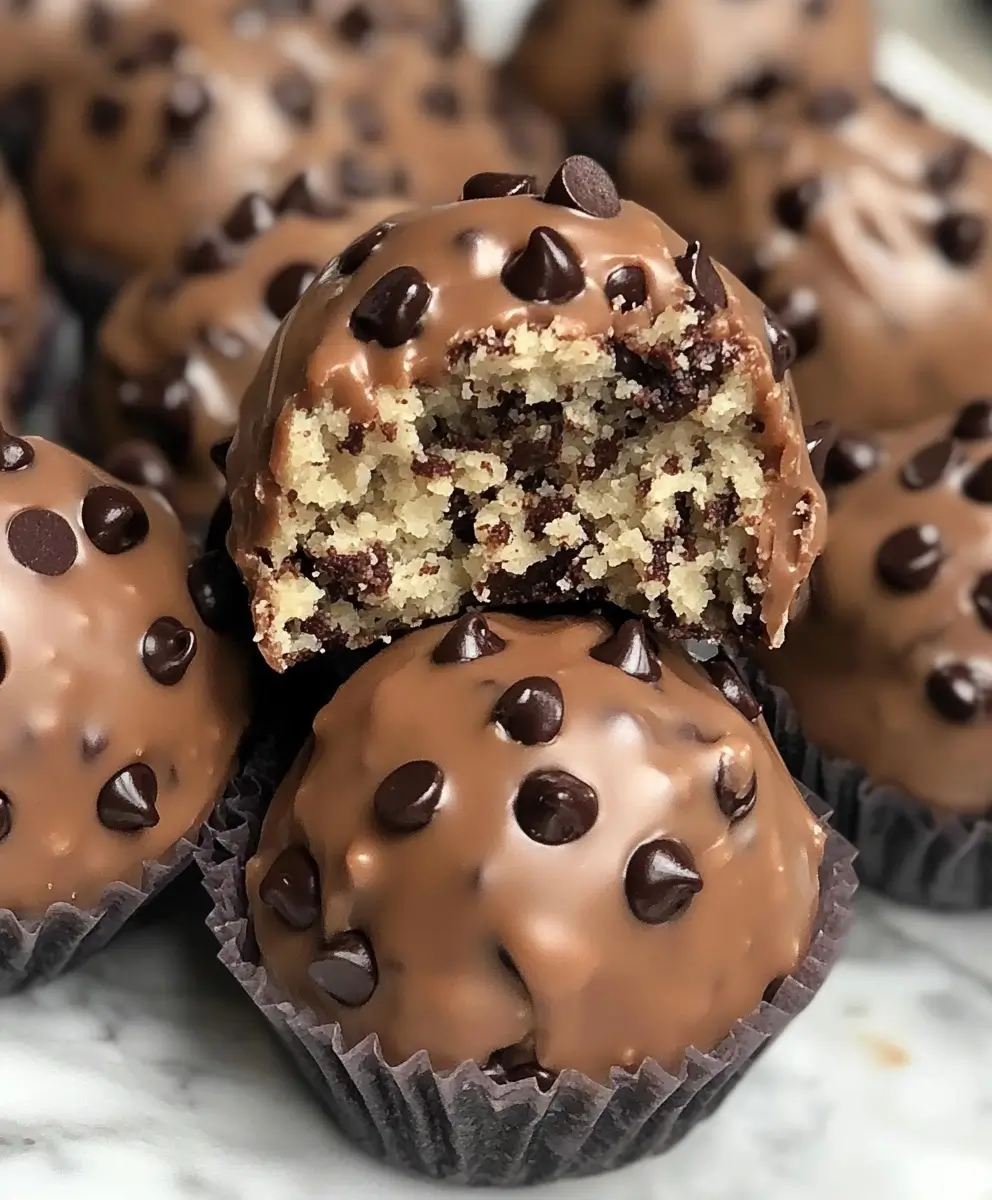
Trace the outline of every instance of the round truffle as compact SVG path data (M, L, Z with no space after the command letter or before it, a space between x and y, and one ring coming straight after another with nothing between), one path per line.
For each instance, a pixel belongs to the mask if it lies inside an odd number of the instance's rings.
M126 488L85 461L44 440L4 435L0 444L0 652L0 907L23 917L39 916L55 901L93 907L111 882L140 883L143 863L164 858L182 837L196 830L227 780L247 712L240 660L202 621L187 586L188 544L170 508L153 491Z
M0 420L10 429L15 423L13 417L26 376L34 366L44 325L44 286L41 257L28 223L20 195L0 163Z
M255 192L242 197L217 231L188 245L178 268L149 270L124 287L99 329L99 353L92 372L89 402L107 468L126 481L156 487L165 494L184 523L195 531L210 519L223 493L223 449L217 446L232 436L243 396L276 329L324 264L367 228L390 214L393 205L382 201L355 202L322 216L310 210L320 207L303 180L294 207L286 200L279 215L269 200ZM224 265L208 272L192 270L201 245L217 246Z
M348 681L316 719L313 740L274 801L246 875L250 908L263 966L293 1000L340 1027L349 1046L374 1033L392 1065L426 1049L437 1071L475 1059L498 1081L535 1077L542 1088L569 1067L608 1083L612 1067L636 1069L649 1057L676 1071L688 1046L709 1051L805 956L817 907L824 835L785 769L762 722L726 701L727 677L714 667L715 684L677 649L653 647L641 622L630 620L617 631L597 620L531 621L487 613L410 634L382 651Z
M827 752L862 765L876 782L893 784L930 807L971 817L992 814L992 399L976 398L951 417L936 418L903 431L871 435L842 433L826 458L825 479L830 502L829 543L814 572L811 600L805 615L791 625L784 649L765 657L770 676L790 692L808 737Z
M461 203L399 215L356 240L325 270L281 329L244 401L227 468L234 518L228 546L249 584L262 653L278 670L331 644L359 645L428 619L454 616L472 601L496 605L606 599L683 629L735 628L776 643L820 544L822 495L812 473L788 371L792 344L758 302L712 262L698 242L688 245L650 212L620 200L609 176L588 158L567 159L543 192L530 176L483 174L466 181Z

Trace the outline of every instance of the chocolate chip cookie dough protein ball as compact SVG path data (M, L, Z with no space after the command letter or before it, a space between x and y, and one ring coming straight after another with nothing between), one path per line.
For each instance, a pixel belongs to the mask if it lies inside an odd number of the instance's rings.
M311 190L304 175L279 200L279 212L259 193L249 193L238 202L220 228L191 242L180 255L177 267L146 272L124 287L101 326L89 406L106 467L124 480L159 488L190 528L207 523L223 493L223 477L215 459L215 445L233 434L242 398L277 327L324 264L363 231L392 212L394 206L379 200L332 206Z
M49 312L46 303L40 254L29 226L19 194L0 162L0 419L8 426L13 425L15 412L28 402L27 385L35 367Z
M147 867L169 860L178 844L195 833L225 784L246 715L238 659L201 620L187 585L188 549L185 535L167 505L151 491L127 489L89 463L46 441L4 435L0 447L2 681L0 685L0 919L5 931L0 958L0 980L8 967L10 915L21 922L42 920L52 904L84 909L126 907L148 883ZM106 892L117 883L125 890L110 902Z
M474 615L402 638L353 675L316 719L312 748L274 801L246 876L249 903L263 966L297 1004L340 1026L346 1048L375 1033L386 1063L399 1064L425 1049L436 1072L473 1060L499 1084L531 1078L544 1090L567 1068L608 1084L614 1066L637 1072L646 1058L675 1073L690 1046L708 1052L805 958L817 913L824 834L785 770L741 681L716 668L714 678L736 697L738 709L677 649L654 650L641 623L631 619L616 631L595 620L530 621L495 615Z
M359 645L428 619L455 615L468 603L498 605L608 600L679 628L742 630L776 644L822 539L822 496L811 470L788 373L792 345L749 293L649 213L619 200L609 177L587 158L565 162L542 195L527 178L489 174L468 179L461 202L390 219L357 238L317 280L279 332L246 398L227 468L234 519L228 544L249 585L262 653L280 669L331 644Z

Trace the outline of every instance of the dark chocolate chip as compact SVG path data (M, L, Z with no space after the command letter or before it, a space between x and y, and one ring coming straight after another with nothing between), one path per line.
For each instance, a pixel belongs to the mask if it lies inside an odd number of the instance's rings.
M197 644L195 632L174 617L166 616L155 620L144 635L141 650L142 661L149 675L157 682L165 686L172 686L180 682L186 673L196 654Z
M394 225L389 222L383 222L360 236L350 243L339 255L337 266L339 272L343 275L351 275L358 271L384 239Z
M514 812L518 825L529 838L544 845L560 846L574 841L588 833L595 823L598 815L598 798L592 787L567 771L548 769L533 772L521 782L514 804Z
M213 444L210 449L210 456L211 460L214 465L222 475L226 475L227 458L233 438L229 437L218 441Z
M572 155L561 165L544 192L543 200L547 203L566 207L596 218L609 219L618 216L621 210L621 202L615 185L607 171L591 158L580 155Z
M992 458L986 460L981 464L969 475L964 484L963 490L965 495L973 501L983 504L992 504Z
M727 760L721 759L717 772L715 787L716 798L721 811L731 822L736 822L749 815L755 806L757 795L757 775L753 773L742 787L740 781L733 778L733 771Z
M660 665L649 641L643 621L629 618L616 632L590 650L590 657L600 662L617 668L633 678L653 683L661 678Z
M289 314L318 274L319 268L310 263L295 262L287 265L279 270L269 281L264 292L265 303L269 310L279 321Z
M160 818L156 806L158 791L158 782L154 772L146 763L133 763L116 773L101 789L97 801L97 816L103 826L117 832L135 832L156 826Z
M9 433L0 426L0 472L12 472L21 470L31 466L35 458L35 452L30 443Z
M773 202L774 212L779 222L785 227L797 233L803 233L813 210L822 196L823 186L819 178L809 177L796 184L780 190L776 195Z
M347 1007L359 1007L367 1003L374 993L378 983L377 966L370 940L358 930L348 930L331 936L324 945L321 957L311 964L308 971L311 981L338 1002Z
M211 274L225 269L234 263L234 255L226 240L216 233L209 233L183 248L180 257L180 268L187 275Z
M641 845L633 854L626 868L624 884L628 904L635 917L642 922L653 925L665 924L684 915L703 885L691 852L685 844L673 838L666 837Z
M932 159L925 172L924 183L932 190L939 193L948 191L959 183L963 177L966 166L972 154L972 145L963 139L955 139Z
M607 278L604 291L612 306L623 312L628 312L635 308L644 306L647 302L648 296L646 275L641 267L632 265L615 268Z
M943 479L947 471L957 458L956 447L951 438L928 445L921 449L905 463L900 473L900 480L904 487L911 490L923 490L934 486Z
M432 662L439 665L459 664L498 654L506 648L506 643L488 624L482 614L466 614L459 618L436 645L431 656Z
M826 487L830 487L852 483L877 468L879 461L879 453L876 445L865 437L854 434L841 434L834 440L827 456L825 473L822 481Z
M385 137L386 125L382 112L375 99L369 96L357 96L349 99L346 104L347 117L360 141L368 143L378 143Z
M421 93L421 105L427 113L443 120L452 121L460 117L462 110L461 99L454 88L446 84L435 84L425 87Z
M246 603L243 583L239 571L231 559L222 549L208 551L193 562L189 568L187 576L188 591L202 621L209 628L217 632L228 632L236 627Z
M953 212L945 215L934 226L934 240L939 250L952 265L963 267L971 266L979 256L984 245L986 234L985 218L973 213Z
M336 31L343 41L354 47L362 47L368 43L376 30L376 21L367 4L359 2L351 5L339 16L335 24Z
M699 664L709 677L710 681L723 697L730 704L747 720L753 722L761 716L761 707L733 664L726 656L721 653Z
M0 843L9 836L13 825L12 806L9 797L4 793L0 791Z
M553 679L546 677L527 677L515 683L505 690L493 709L491 720L503 729L512 740L523 745L532 746L552 742L560 733L564 715L564 702L560 687Z
M184 465L190 448L192 425L191 413L193 394L185 375L186 361L175 361L169 372L161 377L141 380L120 379L117 391L117 399L126 422L136 435L155 444L178 466Z
M183 141L191 137L210 111L212 106L211 96L202 80L194 76L181 76L172 83L167 96L164 114L165 129L170 138L177 141Z
M837 126L856 112L859 106L858 98L846 89L839 87L828 87L814 93L807 103L806 114L810 121L826 126Z
M431 289L423 275L413 266L400 266L389 271L370 287L352 312L350 326L353 336L361 342L375 342L387 349L397 348L418 336L422 327L422 320L431 300Z
M18 511L8 522L7 537L10 553L23 566L37 573L50 577L61 576L73 566L78 552L77 540L70 524L59 514L45 508L29 508Z
M307 850L299 846L291 846L280 853L272 863L259 885L259 900L274 910L290 929L302 932L312 927L321 916L320 901L319 873L315 862Z
M92 98L88 104L86 119L89 129L99 137L112 137L122 129L127 117L127 108L122 102L111 96L100 95Z
M524 301L546 303L563 304L581 294L585 287L585 276L579 259L569 242L555 230L540 225L533 230L526 246L512 255L505 264L501 277L503 285L511 294Z
M279 195L275 203L276 210L281 214L296 212L327 219L343 218L347 213L347 207L341 202L327 193L323 177L313 170L301 172L294 176Z
M713 190L725 186L731 178L734 166L731 152L724 143L714 138L709 138L691 147L688 159L688 168L691 179L701 190Z
M992 572L988 572L979 579L972 596L980 620L986 628L992 631Z
M259 235L273 224L275 215L267 199L257 192L251 192L242 197L224 222L223 229L228 238L235 242L247 241Z
M827 466L830 453L835 440L836 432L835 426L829 421L819 421L803 428L808 453L815 478L822 484L827 473Z
M461 200L475 200L491 198L502 198L525 195L535 195L537 190L536 177L532 175L491 172L483 172L471 176L463 185Z
M92 762L102 754L109 746L109 739L106 734L100 731L87 730L83 733L80 746L82 760L87 763Z
M962 440L972 441L992 439L992 400L981 398L968 403L960 412L953 429L953 436Z
M982 678L971 665L961 662L952 662L934 669L927 678L926 689L928 700L941 717L955 724L971 724L987 713L992 702L992 691L988 680Z
M604 88L600 97L600 107L605 121L614 136L628 134L635 126L644 108L647 96L647 90L643 79L635 77L610 81Z
M725 286L711 259L706 253L697 239L688 243L685 252L674 260L677 269L685 282L695 290L697 298L710 310L725 307L728 300Z
M764 308L765 331L769 346L773 375L776 382L781 382L796 360L797 350L795 339L770 309Z
M671 120L670 133L673 141L679 146L690 147L712 139L712 110L701 107L691 107L677 111Z
M935 525L929 523L903 528L890 535L880 546L876 556L876 569L880 579L892 589L902 593L914 593L926 589L934 580L946 556L939 531Z
M141 544L148 535L150 526L148 516L141 502L131 491L114 486L100 485L89 489L82 506L82 523L87 536L95 547L104 553L116 555L128 551Z
M290 121L299 126L311 125L314 117L315 97L315 89L310 79L299 70L290 70L276 78L272 84L271 95L274 103Z
M785 90L792 82L792 77L783 70L772 66L765 66L753 71L746 77L734 84L729 91L730 97L748 100L759 104L764 103Z
M796 347L796 362L800 361L816 351L820 343L822 330L819 304L816 295L809 288L799 288L791 292L784 300L771 304L780 321L792 338Z
M441 799L444 785L444 774L436 763L424 760L406 762L391 772L378 786L373 797L373 808L379 824L391 832L401 834L413 833L426 827L432 819Z

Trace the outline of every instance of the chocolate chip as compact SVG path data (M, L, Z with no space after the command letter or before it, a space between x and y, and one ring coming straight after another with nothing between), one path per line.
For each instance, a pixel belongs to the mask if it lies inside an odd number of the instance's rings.
M9 797L4 793L0 791L0 842L6 839L9 835L11 831L13 822L12 811L12 806Z
M348 211L346 206L328 193L322 176L318 176L317 172L311 170L301 172L294 176L279 195L275 203L275 207L278 213L296 212L326 219L338 219L344 217Z
M158 782L154 771L145 763L133 763L118 772L102 787L97 800L97 816L103 826L117 832L135 832L156 826L160 818L156 806L158 791Z
M496 703L491 716L491 721L502 728L511 740L523 745L530 746L550 743L560 734L564 715L564 702L560 687L553 679L546 677L526 677L507 688Z
M958 662L946 664L934 669L926 680L926 692L929 702L944 719L955 724L972 724L987 712L992 701L992 690L988 681L980 677L973 667L965 663Z
M804 233L810 216L823 193L823 183L816 177L809 177L796 184L778 191L773 201L774 212L779 222L785 227L797 233Z
M809 99L806 109L807 118L814 123L826 126L837 126L856 112L859 106L857 97L849 91L840 87L828 87L817 92Z
M385 137L386 125L382 112L374 98L367 96L355 96L346 101L346 115L360 141L368 143L378 143Z
M693 146L689 152L688 167L691 179L702 190L713 190L725 186L729 181L733 173L733 158L728 148L720 141L714 138L709 138Z
M633 854L626 868L624 884L628 904L635 917L642 922L653 925L665 924L684 915L703 885L690 850L681 841L666 837L641 845Z
M697 239L688 243L685 251L682 255L675 258L675 265L684 281L695 290L697 298L710 310L725 307L728 301L726 288L710 257L706 253Z
M963 489L965 495L973 501L983 504L992 504L992 458L986 460L975 469L965 481Z
M781 382L796 360L797 350L795 340L770 309L764 308L765 331L769 346L774 381Z
M446 84L436 84L425 87L421 93L421 104L424 110L431 115L444 120L452 121L458 119L461 114L462 108L461 100L454 88Z
M337 20L335 26L338 35L347 43L355 47L364 46L370 40L376 29L376 22L367 4L359 2L351 5Z
M267 199L257 192L251 192L242 197L224 222L223 229L228 238L235 242L244 242L256 237L267 229L274 223L275 215Z
M158 447L142 439L132 439L119 445L108 452L103 461L104 469L116 478L131 485L148 487L165 495L175 481L175 474L168 460Z
M23 566L37 573L50 577L60 576L67 572L75 562L78 551L77 540L69 523L59 514L45 508L27 508L19 511L10 520L7 527L7 539L11 554Z
M739 98L758 103L764 103L780 93L792 83L791 75L780 69L772 66L766 66L759 68L743 79L734 84L729 90L729 98Z
M981 253L985 241L986 227L984 218L976 214L961 212L953 212L945 215L934 226L933 234L936 245L947 260L953 265L963 267L972 265Z
M491 198L502 198L525 195L535 195L537 190L537 181L534 175L491 172L481 172L470 177L463 185L461 200L475 200Z
M534 771L524 779L518 790L514 805L514 812L518 825L529 838L544 845L560 846L574 841L588 833L595 823L598 815L598 801L596 793L591 786L566 771L551 769Z
M986 628L992 631L992 572L988 572L980 578L972 594L972 598L978 613L979 619Z
M784 299L772 305L780 321L792 338L796 347L796 362L801 361L815 351L819 347L822 331L819 304L815 293L807 288L797 288Z
M145 668L152 679L165 686L173 686L183 678L195 656L197 648L196 636L193 630L187 628L176 618L165 616L155 620L145 634L142 642L141 655Z
M948 191L960 182L972 153L972 145L963 139L955 139L932 159L925 172L924 181L927 187L939 193Z
M622 312L628 312L635 308L644 306L648 300L647 281L644 270L640 266L629 265L616 268L611 272L606 281L604 292L612 307Z
M308 974L312 982L345 1007L359 1007L367 1003L374 993L378 983L378 971L371 943L364 934L356 930L348 930L334 935L325 943L321 957L310 965Z
M282 851L272 863L259 885L259 899L278 914L285 924L294 930L301 932L311 928L321 916L318 867L304 847L292 846Z
M198 614L205 625L216 632L228 632L237 627L246 602L243 583L239 571L228 555L222 549L208 551L192 563L187 574L187 588Z
M822 481L826 487L830 487L852 483L877 467L879 462L879 452L874 443L866 438L855 434L840 434L834 441L827 456L825 473Z
M590 657L600 662L617 668L633 678L649 682L656 682L661 676L660 665L651 647L643 621L635 619L629 619L623 623L619 630L590 650Z
M753 771L742 786L740 780L734 778L733 760L722 758L718 767L715 783L715 792L720 811L732 822L736 822L749 815L755 806L757 795L757 777Z
M343 275L351 275L357 272L394 226L389 222L383 222L352 241L339 255L337 265L338 271Z
M314 264L297 262L288 264L277 272L269 281L264 292L265 304L276 319L281 320L289 314L318 274L318 269Z
M679 146L690 147L712 139L712 110L700 107L689 107L676 112L671 121L670 132L673 141Z
M546 203L566 207L596 218L609 219L618 216L621 210L621 202L615 185L609 174L593 159L580 155L572 155L561 165L544 192L543 199Z
M124 126L127 115L127 107L113 96L94 96L88 104L86 119L88 127L97 137L110 137L118 133Z
M502 1085L533 1080L540 1092L549 1092L558 1078L557 1072L544 1068L532 1056L532 1049L529 1056L522 1058L520 1054L520 1047L515 1046L495 1051L481 1068L484 1074L496 1083Z
M721 653L716 656L699 664L708 676L711 682L724 698L729 703L748 721L755 722L761 715L761 707L733 664L726 656Z
M962 409L953 428L953 436L962 440L974 441L992 439L992 400L984 399L976 399Z
M212 463L222 475L226 475L227 459L229 450L233 440L232 436L224 439L219 440L212 445L209 452Z
M216 233L209 233L183 248L180 257L180 268L187 275L211 274L225 269L234 263L235 257L226 240Z
M945 553L937 526L928 523L904 528L890 535L881 545L876 556L876 569L880 579L892 589L904 593L913 593L926 589L934 580L945 558Z
M82 523L87 536L95 547L104 553L116 555L130 550L142 543L148 535L150 526L147 514L139 499L130 491L114 486L100 485L89 489L82 506Z
M109 739L106 734L100 731L86 730L83 734L81 740L81 756L83 761L87 763L92 762L102 754L109 746Z
M940 482L957 457L955 444L952 440L946 439L922 448L905 463L900 473L901 484L911 490L921 490L929 488Z
M604 88L600 97L600 106L604 119L614 136L625 136L634 128L644 108L647 96L647 90L643 79L635 77L610 81Z
M421 273L413 266L400 266L389 271L370 287L353 311L349 328L356 339L363 342L375 342L387 349L397 348L419 335L423 319L431 300L431 288Z
M556 231L548 227L540 226L533 230L526 246L512 255L507 261L501 275L503 286L513 295L522 300L532 302L563 304L581 294L585 287L585 278L579 258L567 240Z
M33 464L35 457L35 452L30 443L9 433L0 426L0 472L12 472L26 469Z
M184 465L189 451L192 427L192 391L185 377L186 364L183 359L173 363L164 376L142 380L120 379L117 391L117 400L127 424L140 436L156 445L178 466Z
M204 82L195 76L181 76L172 83L167 96L164 116L165 128L169 137L177 142L189 139L211 110L212 100Z
M827 473L827 466L830 453L834 443L836 432L834 425L828 421L820 421L803 428L808 453L815 478L822 484Z
M459 618L436 645L431 656L432 662L438 665L461 664L498 654L506 648L506 642L491 628L481 614L466 614Z
M407 834L421 830L429 824L441 799L444 783L444 773L436 763L424 760L419 760L406 763L392 771L378 786L373 797L373 808L378 822L392 833Z

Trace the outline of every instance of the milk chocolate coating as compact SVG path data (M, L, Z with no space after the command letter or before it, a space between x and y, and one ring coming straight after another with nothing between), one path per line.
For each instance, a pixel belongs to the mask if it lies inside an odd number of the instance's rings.
M212 0L172 0L142 5L112 24L103 43L48 91L43 134L32 170L32 190L40 224L67 266L115 278L170 261L185 243L217 223L251 190L275 197L307 170L321 176L318 200L335 202L392 195L434 200L452 196L464 171L493 166L550 170L556 137L537 129L531 161L495 109L492 73L467 51L436 46L415 21L409 29L383 20L377 35L357 39L339 9L336 21L282 7L232 5ZM362 5L356 21L364 13L377 29L376 7Z
M216 444L233 435L242 398L281 319L325 264L365 229L388 216L394 205L385 201L354 202L328 218L289 209L280 217L266 198L254 193L243 198L209 241L219 248L225 266L210 272L163 268L144 272L122 289L99 332L99 353L93 370L90 402L108 468L128 481L160 487L184 523L194 529L210 519L224 491L223 475L211 455Z
M435 661L447 625L418 631L385 649L350 679L315 720L314 739L274 800L246 875L249 904L263 965L294 1002L339 1025L349 1046L374 1033L392 1065L426 1049L439 1072L474 1059L499 1081L533 1076L543 1088L568 1067L608 1083L612 1066L636 1069L648 1057L676 1071L688 1046L709 1050L759 1002L769 985L791 972L806 952L816 905L824 834L795 788L762 723L742 717L678 649L650 650L661 676L652 684L590 653L612 633L603 621L532 621L486 613L484 623L506 644L499 652L466 662ZM509 690L535 675L559 686L564 723L551 741L531 746L491 718ZM401 824L382 817L401 812L404 797L419 819ZM384 813L379 798L388 786L392 800ZM420 798L433 787L430 807Z
M25 214L20 195L0 163L0 419L9 429L14 423L11 410L27 371L31 368L38 347L43 325L43 280L41 258Z
M247 713L241 666L235 653L203 624L187 588L188 542L177 520L159 496L144 489L127 489L87 462L42 439L5 436L0 444L0 622L3 667L0 680L0 907L23 917L38 916L56 901L91 907L113 881L139 884L143 862L161 859L183 836L195 831L225 784Z
M291 657L275 628L283 605L277 594L293 575L317 579L323 569L341 575L343 551L328 562L299 566L311 550L295 526L304 519L304 497L292 474L311 461L314 488L321 477L319 440L293 445L313 413L327 411L348 433L333 452L356 457L339 468L349 477L362 468L361 452L376 439L395 441L396 429L378 405L407 405L405 389L418 389L418 404L471 368L474 354L527 358L524 346L554 345L562 363L580 355L607 362L609 402L649 412L662 428L698 411L705 417L732 364L744 381L733 384L751 407L743 434L759 477L749 529L761 594L750 631L776 644L823 537L821 493L811 470L788 373L789 349L767 324L765 311L750 293L646 210L619 200L603 174L574 158L562 167L546 197L534 194L534 181L491 177L466 183L466 193L497 195L398 216L360 240L324 272L281 328L245 398L226 476L234 515L228 545L251 590L262 651L273 666L284 667ZM387 544L345 564L360 574L355 588L345 578L336 597L358 614L348 636L355 645L372 640L361 623L377 592L388 592L394 565ZM598 477L626 436L617 432L613 444L599 443L564 491ZM555 409L570 403L569 387L551 375L545 408L554 429ZM414 481L445 471L442 440L436 453L413 465ZM543 591L508 579L517 600L563 598L558 584ZM662 461L647 464L638 495L644 495L667 467ZM663 349L662 336L688 330L680 351ZM497 604L501 583L490 580L475 596ZM468 384L456 404L473 420L473 394ZM664 574L670 545L658 546L657 559ZM319 626L312 635L332 640L334 629ZM497 451L494 441L481 438L476 449ZM379 504L370 493L364 507L373 514ZM554 580L568 574L569 564L559 562ZM736 497L725 496L729 516L735 509ZM554 451L534 468L547 469ZM456 615L458 604L437 616Z
M792 623L783 649L765 657L770 677L789 691L808 737L827 752L861 764L876 782L894 784L932 808L970 816L992 815L992 400L978 398L953 416L936 418L905 430L872 435L840 434L826 462L826 481L830 506L828 545L814 572L812 598L805 617Z

